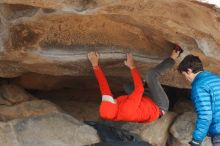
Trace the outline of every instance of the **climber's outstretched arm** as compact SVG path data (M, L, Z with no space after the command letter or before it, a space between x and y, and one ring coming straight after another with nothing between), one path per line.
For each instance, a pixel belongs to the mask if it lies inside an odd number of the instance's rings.
M103 96L107 95L112 96L112 93L109 87L108 83L100 66L99 65L99 54L96 52L90 52L88 55L89 60L91 63L93 67L94 72L98 82L99 86L102 96Z
M127 60L124 61L126 62L124 62L126 66L130 69L134 84L134 89L132 93L130 94L128 99L126 103L128 107L132 107L133 108L129 110L137 111L136 110L139 106L143 95L144 89L140 74L139 73L135 65L133 57L131 53L128 53L127 56Z

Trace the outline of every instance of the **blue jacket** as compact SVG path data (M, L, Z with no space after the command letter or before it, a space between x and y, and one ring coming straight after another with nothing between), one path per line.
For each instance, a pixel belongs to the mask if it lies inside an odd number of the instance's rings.
M193 139L197 141L202 142L204 138L205 138L207 134L213 135L220 134L220 76L219 76L207 71L203 71L196 76L192 83L192 100L194 104L196 113L197 113L197 118L195 128L193 134Z

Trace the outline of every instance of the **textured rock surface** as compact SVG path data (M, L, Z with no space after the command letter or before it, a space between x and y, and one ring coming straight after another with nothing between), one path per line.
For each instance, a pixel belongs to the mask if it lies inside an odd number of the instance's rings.
M0 86L1 98L5 100L6 100L12 104L20 103L26 101L27 101L32 98L32 97L33 96L28 93L22 88L18 86L11 84L2 84L4 85Z
M183 100L179 100L174 106L173 111L179 114L181 114L187 112L194 112L194 106L192 102L190 100L182 99Z
M187 146L189 141L191 140L192 133L195 126L196 117L196 113L190 112L186 112L177 118L173 125L171 126L170 131L170 132L172 136L170 138L170 146ZM210 138L206 138L203 143L202 146L212 146Z
M44 116L31 117L12 121L4 123L2 121L0 124L0 145L3 146L81 146L99 142L98 136L95 130L89 126L85 125L73 118L65 114L60 113L44 115Z
M87 52L93 50L97 50L101 53L102 63L105 67L106 73L112 76L128 76L127 71L123 65L122 59L125 59L125 53L130 50L135 54L135 58L141 71L142 75L151 67L169 55L173 43L178 43L184 48L185 54L192 53L200 56L205 63L206 69L210 69L217 73L220 72L218 65L220 52L219 48L220 32L219 10L193 1L179 0L160 0L156 1L150 0L133 0L129 1L123 0L119 1L113 0L80 0L73 1L71 0L56 0L52 1L46 0L33 1L19 0L2 0L0 16L0 33L1 37L0 42L0 77L15 77L27 72L35 72L43 74L58 75L70 75L75 76L92 74L88 69L89 65L86 56ZM166 84L182 87L186 87L189 85L184 84L182 77L173 70L171 70L169 75L164 76L161 81Z
M0 105L12 105L12 103L11 103L5 99L4 100L1 96L0 101Z
M214 7L187 0L106 0L25 0L0 0L0 77L9 78L18 77L16 82L26 88L31 89L42 89L46 90L53 89L68 88L72 85L78 86L77 79L87 76L93 76L92 70L87 58L87 52L94 50L99 51L101 55L101 64L106 75L117 77L112 83L117 87L119 81L126 80L130 76L128 70L123 64L123 59L125 59L125 53L131 51L134 55L139 69L143 77L147 70L155 65L168 56L174 43L177 43L184 48L184 53L181 59L186 55L190 53L200 56L204 64L205 68L219 74L220 70L219 64L220 62L220 11ZM88 141L84 142L86 136L77 137L79 125L72 127L72 121L62 116L39 116L33 119L29 116L34 115L43 104L36 104L36 110L33 103L42 101L31 101L20 103L29 99L29 95L21 98L11 93L18 92L13 91L7 92L7 99L5 95L0 98L0 103L3 111L7 109L3 114L6 118L11 119L19 117L30 117L26 119L17 120L6 123L0 124L0 145L14 146L21 145L28 146L32 140L34 143L30 145L54 145L76 145L87 144ZM135 132L141 134L144 139L154 144L160 145L164 145L168 136L168 128L175 116L173 114L170 114L149 125L144 125L136 124L141 127L133 130ZM186 121L187 125L183 123L184 127L175 123L171 131L172 135L171 144L184 145L190 139L193 122L191 115L186 115ZM189 87L185 80L176 72L174 68L161 78L162 83L173 86L184 87ZM74 110L74 114L80 115L83 120L85 118L78 113L83 110L80 106L80 101L71 104L74 106L78 105L79 110ZM55 81L52 77L46 75L59 76ZM182 130L189 125L189 131ZM73 81L66 75L75 77ZM35 73L44 74L35 76L31 73ZM87 80L86 86L91 86L89 81ZM181 129L182 134L179 135L179 129ZM64 128L59 128L67 125L71 125ZM93 108L97 105L92 104L92 108L97 109ZM46 139L52 140L46 143ZM30 127L35 128L33 132ZM96 143L96 139L91 141ZM156 138L155 135L161 135ZM180 113L185 111L177 111ZM83 133L87 134L87 130ZM31 111L26 113L27 110Z
M0 106L0 119L4 121L5 121L22 118L26 117L35 116L44 115L50 113L55 113L60 111L60 110L57 106L50 102L45 100L32 100L34 101L29 101L21 103L16 105L10 106Z
M171 125L176 116L176 114L171 112L169 113L168 113L160 119L159 119L156 121L149 124L145 124L131 123L123 124L122 127L124 129L129 130L129 131L138 135L145 141L146 141L155 146L165 146L169 135L169 128Z

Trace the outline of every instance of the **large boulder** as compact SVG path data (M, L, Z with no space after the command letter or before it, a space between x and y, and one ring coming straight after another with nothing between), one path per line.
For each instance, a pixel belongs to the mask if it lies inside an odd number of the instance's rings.
M45 100L34 100L30 101L22 102L22 103L11 106L8 106L4 105L0 106L0 119L4 121L6 121L14 119L22 118L31 116L35 116L44 115L50 113L55 113L60 111L60 107L59 109L57 106L50 102Z
M189 141L191 141L192 137L192 133L194 129L195 125L196 117L196 113L192 112L185 112L175 120L174 124L171 126L170 130L171 136L169 140L169 145L172 146L187 146ZM207 137L204 141L203 140L202 146L212 146L210 138Z
M169 112L166 115L159 119L151 123L146 124L132 123L128 123L122 124L121 128L124 129L128 130L132 133L139 135L142 140L146 141L155 146L165 146L168 138L169 136L169 129L173 121L177 115L175 113Z
M82 123L70 116L62 113L52 113L47 115L24 118L7 122L0 122L0 145L3 146L81 146L99 142L100 141L96 131L91 127Z
M87 52L95 50L100 52L103 65L107 75L128 78L127 70L124 66L123 61L126 57L125 53L131 51L134 55L138 67L143 76L153 66L157 64L165 58L169 56L174 45L174 43L178 43L184 50L182 57L190 53L197 55L204 61L204 67L220 74L218 66L220 62L219 58L220 52L219 45L220 35L220 17L219 10L212 6L185 0L128 0L90 0L56 0L52 1L48 0L41 0L37 1L31 0L0 0L0 15L0 77L17 77L23 74L32 72L42 74L58 76L68 75L73 76L84 76L92 74L92 70L87 69L91 66L87 60ZM190 87L178 73L174 67L170 72L160 79L162 83L169 85L183 87Z

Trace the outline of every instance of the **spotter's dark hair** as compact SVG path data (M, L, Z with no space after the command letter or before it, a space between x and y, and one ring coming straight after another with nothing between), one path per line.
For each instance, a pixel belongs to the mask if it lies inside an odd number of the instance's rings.
M185 72L189 71L188 70L188 69L192 69L193 74L194 73L198 73L200 71L204 71L202 62L198 56L190 55L187 56L182 60L177 69L180 73Z

